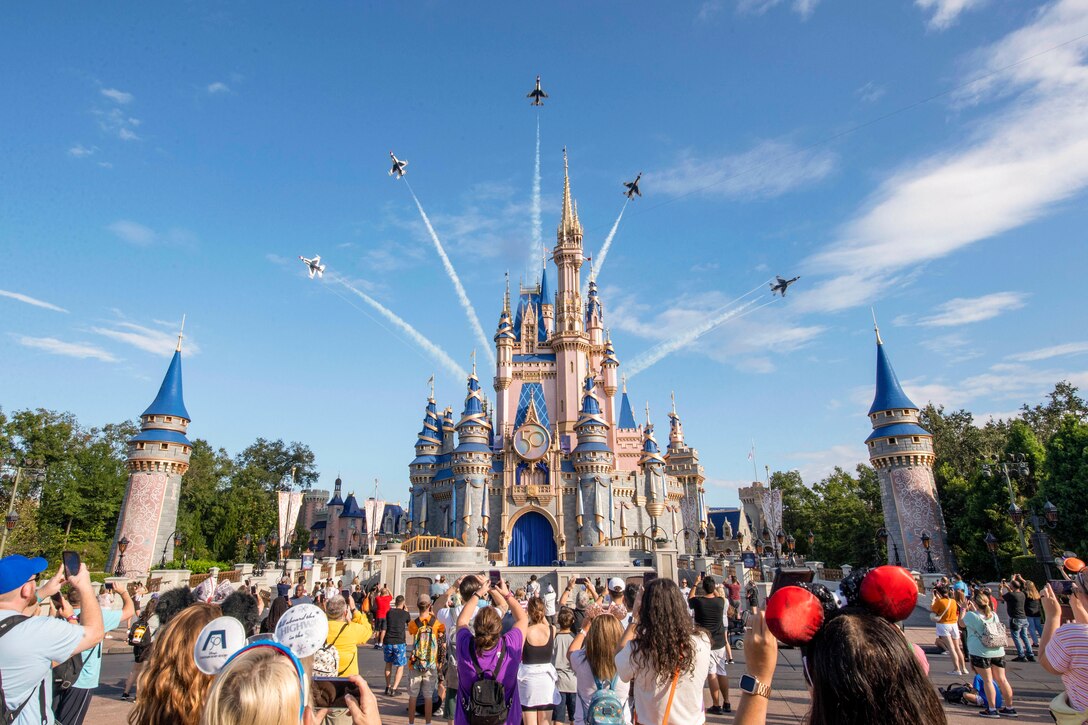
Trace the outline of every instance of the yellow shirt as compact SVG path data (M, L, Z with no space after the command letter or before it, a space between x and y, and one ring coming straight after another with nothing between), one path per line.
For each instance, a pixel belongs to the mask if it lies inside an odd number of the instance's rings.
M358 647L367 643L372 635L372 628L368 620L357 611L352 622L330 621L326 644L334 643L339 655L339 676L344 677L359 674L358 663Z
M938 624L956 624L958 620L958 606L954 598L937 598L931 606L932 611L939 616Z

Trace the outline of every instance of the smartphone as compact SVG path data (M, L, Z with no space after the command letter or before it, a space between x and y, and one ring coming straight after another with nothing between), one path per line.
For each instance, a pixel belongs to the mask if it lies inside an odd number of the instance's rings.
M105 591L111 592L114 591L114 587L113 583L109 582L105 582L104 587Z
M657 578L657 573L653 571L650 571L643 574L643 585L644 587L652 581Z
M345 678L337 677L314 677L312 683L312 692L315 708L346 708L345 695L350 694L358 700L362 697L358 687Z
M79 572L81 565L81 559L79 553L74 551L62 551L62 561L66 577L70 577L75 576Z
M489 570L489 579L491 587L495 587L501 582L501 576L499 570L495 569Z
M589 581L590 580L586 577L579 577L575 580L576 584L583 585L583 586L588 585Z
M351 597L351 593L350 589L342 589L340 593L341 593L341 595L345 600L349 600Z
M806 568L802 569L778 569L775 574L770 594L772 595L780 589L784 587L804 583L810 583L813 581L815 572L811 569Z
M1072 580L1061 579L1057 580L1049 580L1050 587L1056 595L1060 597L1064 597L1068 598L1073 592L1073 584Z

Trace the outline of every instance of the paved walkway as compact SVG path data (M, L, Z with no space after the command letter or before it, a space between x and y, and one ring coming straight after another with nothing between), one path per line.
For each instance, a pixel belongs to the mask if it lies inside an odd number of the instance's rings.
M124 680L132 664L130 649L122 641L108 640L103 665L102 684L96 691L86 720L87 724L126 722L131 705L118 700ZM1044 671L1038 663L1010 663L1007 673L1014 689L1016 707L1020 714L1018 721L1025 723L1051 723L1047 705L1062 688L1060 679ZM799 650L782 649L773 682L774 692L767 721L769 725L800 725L808 708L809 698L801 671ZM407 723L405 694L396 700L381 694L385 688L381 652L367 647L360 649L360 668L377 697L384 725L403 725ZM970 678L942 674L950 667L950 657L936 654L933 644L933 628L925 612L919 610L907 624L907 637L928 652L932 682L941 688L953 682L965 681ZM945 705L950 725L962 725L981 722L975 708ZM736 688L744 670L744 652L739 650L734 652L737 663L730 677L734 707L739 699ZM708 716L708 723L730 723L732 715ZM113 633L116 638L123 638L123 633ZM408 684L404 679L401 690ZM416 722L423 723L420 715Z

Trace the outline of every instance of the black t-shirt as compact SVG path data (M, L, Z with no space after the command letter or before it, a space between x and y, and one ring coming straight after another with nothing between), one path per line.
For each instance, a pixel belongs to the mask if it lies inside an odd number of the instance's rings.
M408 611L403 609L391 608L388 613L386 619L386 631L383 644L406 644L406 628L412 617Z
M1041 617L1041 599L1032 599L1028 598L1025 602L1025 612L1027 617Z
M711 649L720 649L725 647L726 643L723 618L725 609L725 600L720 597L697 597L689 600L689 605L694 613L694 621L697 626L706 630L711 636Z
M1017 591L1010 591L1005 593L1002 597L1006 605L1009 618L1026 618L1025 606L1026 596L1023 592Z

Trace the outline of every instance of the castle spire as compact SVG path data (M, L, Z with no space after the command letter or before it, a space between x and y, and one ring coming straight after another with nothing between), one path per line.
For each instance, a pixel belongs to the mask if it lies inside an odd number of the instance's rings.
M182 343L186 316L187 315L183 314L181 325L178 335L178 340L176 348L176 352L180 352L182 348Z
M559 231L561 237L572 234L576 234L580 236L582 232L581 226L577 216L576 208L572 198L570 183L567 153L565 145L563 149L564 159L564 184L562 216Z
M877 348L876 391L869 415L882 411L901 409L908 410L918 410L918 406L912 402L903 390L886 353L884 345L877 330Z
M881 338L879 328L875 314L875 309L871 307L871 312L873 317L874 327L874 331L876 335L876 341L878 345L883 345L883 342Z
M510 309L510 293L509 274L508 270L505 274L505 285L504 304L503 311L509 315Z

